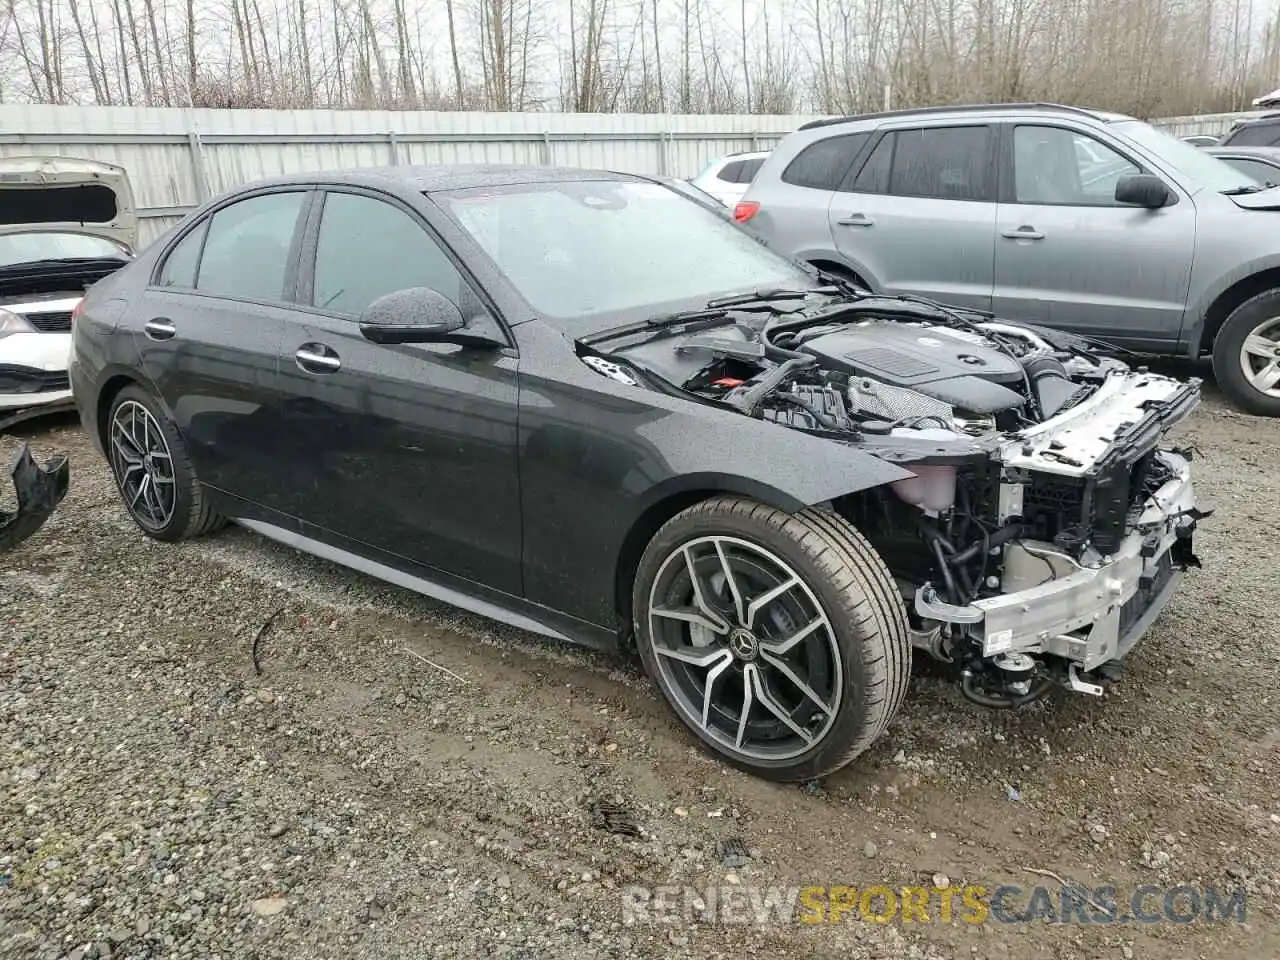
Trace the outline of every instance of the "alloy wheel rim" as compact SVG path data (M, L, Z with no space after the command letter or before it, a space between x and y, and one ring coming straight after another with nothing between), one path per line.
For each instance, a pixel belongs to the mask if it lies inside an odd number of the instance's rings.
M754 761L785 761L812 750L831 731L844 693L840 652L830 620L812 589L788 563L760 545L736 537L708 536L690 539L670 552L658 569L650 592L647 617L657 668L673 704L687 722L728 751Z
M176 489L171 452L157 421L141 403L130 400L119 405L113 415L110 432L110 458L120 491L130 512L139 523L152 530L164 528L172 519L175 507Z
M1239 359L1241 369L1246 379L1254 389L1269 397L1280 399L1280 317L1274 317L1259 324L1246 336L1241 348Z

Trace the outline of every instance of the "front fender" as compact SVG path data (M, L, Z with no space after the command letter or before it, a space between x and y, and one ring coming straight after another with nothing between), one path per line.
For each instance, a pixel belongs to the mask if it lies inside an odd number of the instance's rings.
M1209 311L1217 300L1233 286L1264 271L1280 269L1280 254L1270 254L1238 264L1232 264L1202 289L1188 305L1182 345L1190 357L1194 358L1212 345L1203 343ZM1193 276L1193 290L1198 279ZM1201 257L1198 251L1197 260Z

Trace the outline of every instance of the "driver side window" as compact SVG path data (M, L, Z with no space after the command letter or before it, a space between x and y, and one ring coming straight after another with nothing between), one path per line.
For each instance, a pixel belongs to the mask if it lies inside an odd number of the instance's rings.
M413 287L428 287L444 295L461 309L465 318L475 315L478 302L458 270L427 229L403 209L375 197L331 191L325 198L318 235L311 303L320 310L358 316L370 302L389 293Z
M1064 128L1034 125L1015 126L1013 139L1015 198L1019 203L1054 205L1109 206L1118 205L1114 198L1116 184L1123 177L1141 174L1141 169L1122 155L1092 137Z

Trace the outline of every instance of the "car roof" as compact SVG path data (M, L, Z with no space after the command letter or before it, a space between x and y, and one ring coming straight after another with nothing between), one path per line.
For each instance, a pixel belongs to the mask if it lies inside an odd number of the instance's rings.
M392 184L426 193L531 183L548 183L598 180L633 181L639 179L628 174L610 171L533 165L467 164L441 164L350 168L286 175L260 180L248 185L243 189L256 189L266 186L317 183L333 183L377 187Z
M888 111L815 120L802 125L799 130L809 130L829 126L873 120L919 116L942 117L951 114L962 116L978 113L1035 112L1052 112L1083 116L1105 123L1133 119L1125 115L1058 104L1038 102L975 104L926 107Z

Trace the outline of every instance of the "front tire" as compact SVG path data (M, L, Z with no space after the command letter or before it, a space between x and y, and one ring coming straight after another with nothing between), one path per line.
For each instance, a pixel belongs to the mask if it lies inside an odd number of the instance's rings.
M830 511L811 509L793 515L740 497L714 497L686 509L663 526L646 547L632 589L637 644L644 666L684 724L710 749L735 766L771 780L806 780L830 774L861 754L882 733L904 699L912 659L905 610L894 580L872 547L847 521Z
M1233 311L1224 324L1213 345L1213 367L1219 387L1239 407L1250 413L1265 416L1280 416L1280 290L1271 290L1253 297Z
M112 403L107 423L107 455L124 504L134 522L149 536L162 541L178 541L213 531L226 522L209 505L207 491L198 483L184 442L177 429L154 398L140 387L131 385L121 390Z

